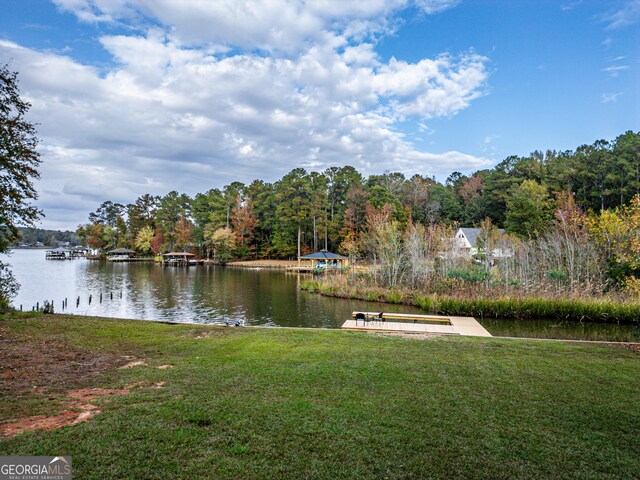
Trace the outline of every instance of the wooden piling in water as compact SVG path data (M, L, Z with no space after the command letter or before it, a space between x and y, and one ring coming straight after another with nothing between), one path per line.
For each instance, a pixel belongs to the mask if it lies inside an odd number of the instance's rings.
M89 306L91 304L92 300L92 296L90 293L89 298Z

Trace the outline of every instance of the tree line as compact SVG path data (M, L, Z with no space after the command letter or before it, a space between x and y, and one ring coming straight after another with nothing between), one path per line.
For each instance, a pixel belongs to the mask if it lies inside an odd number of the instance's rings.
M77 245L79 240L75 232L69 231L52 230L32 227L18 227L19 237L14 240L14 246L18 246L21 244L25 244L31 246L35 246L39 243L48 246L55 246L61 243L67 243L72 246Z
M590 145L581 145L573 151L536 151L527 157L510 156L491 169L481 170L467 176L455 171L444 182L417 174L409 178L399 172L387 172L366 178L351 166L329 168L323 172L309 172L297 167L274 183L255 180L248 185L237 182L190 197L173 190L163 197L144 194L128 205L107 201L89 215L89 223L79 226L76 234L91 247L102 249L129 247L143 252L160 254L172 250L199 250L203 256L214 257L223 262L232 258L293 258L296 254L326 249L357 257L366 256L367 212L387 208L391 218L403 227L409 224L478 226L488 218L493 224L521 238L539 238L553 222L559 195L570 191L578 208L596 213L624 206L640 191L640 133L629 131L611 141L599 140Z

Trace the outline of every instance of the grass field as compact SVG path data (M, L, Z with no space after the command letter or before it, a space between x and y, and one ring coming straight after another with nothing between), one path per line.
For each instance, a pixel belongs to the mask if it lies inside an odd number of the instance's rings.
M33 415L54 415L81 407L70 401L69 392L88 388L125 389L130 392L88 399L100 412L85 422L48 431L32 431L1 439L0 455L72 455L75 479L209 478L276 479L323 478L489 478L493 479L546 478L612 479L637 478L640 474L640 355L630 349L605 345L466 338L409 339L348 332L176 325L55 315L0 319L0 428ZM121 369L135 361L145 364Z

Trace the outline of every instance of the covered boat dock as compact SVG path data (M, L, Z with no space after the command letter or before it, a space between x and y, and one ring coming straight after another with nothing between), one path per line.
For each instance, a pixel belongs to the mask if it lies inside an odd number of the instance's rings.
M343 256L326 250L321 250L321 251L298 257L298 267L290 267L289 270L305 271L310 272L314 271L316 269L340 269L348 266L348 257ZM309 262L305 265L302 265L302 261Z

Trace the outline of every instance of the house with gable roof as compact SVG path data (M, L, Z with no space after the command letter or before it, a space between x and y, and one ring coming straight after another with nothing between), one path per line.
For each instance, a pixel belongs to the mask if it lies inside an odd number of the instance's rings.
M454 236L459 249L467 253L468 255L473 256L484 252L479 249L477 245L477 239L481 232L482 228L476 228L460 227ZM501 258L510 257L512 254L510 250L501 248L496 248L491 253L494 258ZM497 231L503 234L505 233L505 229L497 229Z

